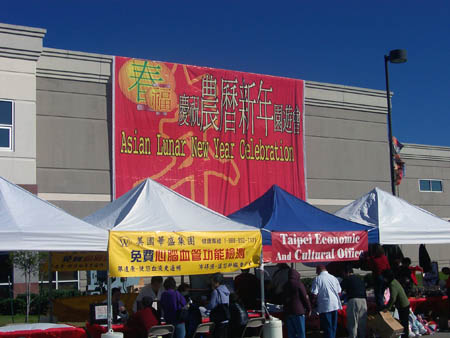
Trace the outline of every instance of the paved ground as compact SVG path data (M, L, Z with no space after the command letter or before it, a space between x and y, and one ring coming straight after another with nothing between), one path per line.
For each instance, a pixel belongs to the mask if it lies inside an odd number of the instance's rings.
M427 338L425 337L436 338L442 338L447 337L445 338L450 338L450 331L448 332L438 332L432 335L427 335L421 337ZM317 332L307 332L306 337L309 338L322 338L323 336L321 333ZM336 337L341 338L346 337L348 336L339 335Z

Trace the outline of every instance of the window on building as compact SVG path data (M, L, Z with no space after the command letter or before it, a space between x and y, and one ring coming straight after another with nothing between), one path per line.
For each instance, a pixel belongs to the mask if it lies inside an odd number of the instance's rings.
M419 190L422 192L442 192L443 190L442 182L441 180L421 179L419 181Z
M0 150L13 150L14 114L14 106L12 101L0 100Z
M53 271L52 276L52 283L53 289L57 290L62 289L79 290L79 271L72 271L68 272L60 271ZM45 271L41 270L40 278L41 277L40 283L47 284L48 286L48 271L44 270Z

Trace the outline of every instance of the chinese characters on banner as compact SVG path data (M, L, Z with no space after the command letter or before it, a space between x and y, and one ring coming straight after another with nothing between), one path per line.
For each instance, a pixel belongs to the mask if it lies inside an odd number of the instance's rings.
M305 199L304 146L304 82L299 80L216 69L120 57L115 57L114 110L114 168L115 198L119 197L148 176L189 198L223 214L229 214L256 199L275 183L300 198Z
M52 271L67 271L90 270L107 270L107 252L52 252L51 255ZM48 271L48 262L45 262L42 266L43 271Z
M165 275L208 274L218 272L231 272L241 269L259 266L262 239L259 231L215 232L128 232L110 231L109 244L109 267L111 276L118 277L134 277L158 275Z
M365 231L348 231L344 232L272 232L272 262L322 262L345 261L358 260L361 253L368 250L368 233Z

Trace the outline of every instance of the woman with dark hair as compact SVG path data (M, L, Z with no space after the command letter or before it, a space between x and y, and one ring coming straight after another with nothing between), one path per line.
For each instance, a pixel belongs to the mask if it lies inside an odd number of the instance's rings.
M186 305L186 301L184 297L176 289L176 283L173 277L167 277L163 285L165 290L161 296L161 301L160 301L163 313L164 318L166 323L174 325L175 329L174 338L184 338L186 333L185 323L178 318L178 315L181 311Z
M382 274L386 270L390 270L390 265L387 257L384 253L382 246L378 244L374 251L374 255L371 255L368 259L367 264L372 273L374 285L374 291L377 308L380 309L384 306L384 291L386 286L384 283Z
M227 287L223 285L224 279L222 273L215 273L211 278L211 285L213 290L211 294L211 298L209 303L206 308L211 311L210 314L210 319L215 322L214 337L219 338L227 337L228 319L224 319L226 311L229 316L229 297L230 293ZM214 318L217 316L221 318L220 320Z
M288 276L288 280L284 287L284 305L283 307L288 336L290 338L306 338L305 329L305 317L311 314L312 307L305 287L300 278L300 273L296 270L292 268L289 268Z
M125 326L124 334L125 338L148 338L148 330L153 326L158 325L158 321L154 314L152 306L153 300L151 297L143 297L141 303L141 309L132 315L128 320Z
M230 337L241 337L243 331L248 321L248 314L245 308L238 295L232 292L229 297L230 303L229 307L230 311L230 319L228 332Z
M389 269L384 271L382 275L384 281L388 287L390 292L390 298L388 303L385 307L385 311L393 311L395 306L399 314L399 320L404 329L402 336L404 338L409 338L409 319L410 305L409 300L403 288L400 283L396 280L393 272Z

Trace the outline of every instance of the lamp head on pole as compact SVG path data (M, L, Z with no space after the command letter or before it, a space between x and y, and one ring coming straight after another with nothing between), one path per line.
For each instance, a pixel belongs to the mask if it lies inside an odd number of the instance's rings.
M395 50L391 50L388 57L386 58L392 63L405 63L407 60L407 51L403 49L397 49Z

